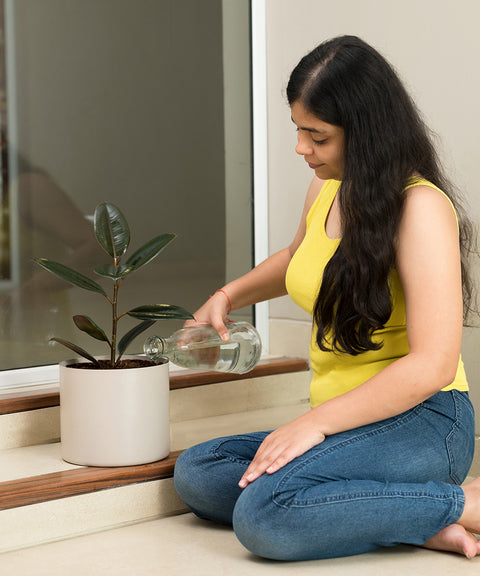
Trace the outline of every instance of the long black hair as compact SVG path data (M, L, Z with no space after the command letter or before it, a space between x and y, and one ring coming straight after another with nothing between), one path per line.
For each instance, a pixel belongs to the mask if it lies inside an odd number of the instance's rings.
M303 58L292 72L287 88L287 96L290 106L298 101L311 113L325 122L344 129L344 170L338 194L342 225L342 238L336 251L326 267L314 309L318 346L323 350L335 350L354 355L369 350L379 349L382 344L371 340L374 332L384 327L392 312L390 281L395 264L395 240L405 201L405 188L411 176L418 174L443 190L453 202L459 217L465 311L469 310L472 290L466 260L473 231L451 185L444 175L433 142L432 135L393 68L376 50L355 36L342 36L324 42Z

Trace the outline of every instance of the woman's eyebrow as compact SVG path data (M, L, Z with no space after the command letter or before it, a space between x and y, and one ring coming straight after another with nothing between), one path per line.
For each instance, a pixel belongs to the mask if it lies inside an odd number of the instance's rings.
M321 134L326 134L329 133L325 130L315 128L311 127L301 126L297 125L291 116L291 118L292 122L300 129L311 132Z

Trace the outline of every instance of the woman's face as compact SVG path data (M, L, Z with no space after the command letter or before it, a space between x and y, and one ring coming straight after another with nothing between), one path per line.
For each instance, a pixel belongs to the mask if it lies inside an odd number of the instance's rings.
M324 122L309 112L298 100L291 105L291 117L297 127L298 137L298 142L295 149L298 154L303 156L309 167L313 169L317 177L323 180L329 179L342 180L344 161L344 130L337 126Z

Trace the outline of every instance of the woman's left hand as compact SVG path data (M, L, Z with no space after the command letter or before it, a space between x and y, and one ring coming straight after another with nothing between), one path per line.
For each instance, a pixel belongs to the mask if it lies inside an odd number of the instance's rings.
M314 409L291 422L279 428L267 436L260 446L254 458L239 482L239 487L244 488L264 473L272 474L280 469L294 459L325 440L325 436L320 430L315 418Z

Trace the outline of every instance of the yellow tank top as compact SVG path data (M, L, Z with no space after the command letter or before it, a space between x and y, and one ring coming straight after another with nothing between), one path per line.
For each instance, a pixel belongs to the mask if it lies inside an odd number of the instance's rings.
M392 275L391 288L393 307L391 316L383 329L374 333L373 341L383 341L383 346L378 350L365 352L356 356L331 352L322 352L316 342L316 329L313 327L310 345L310 358L313 376L310 386L310 402L312 407L357 387L397 359L406 355L409 350L406 327L406 319L404 295L397 272L393 270ZM306 221L306 236L291 260L286 276L286 284L289 295L299 306L312 315L325 267L337 249L340 239L332 239L327 236L325 226L329 211L340 186L340 182L333 180L326 181L308 213ZM462 360L460 358L455 381L442 390L458 389L467 392L468 386ZM439 189L424 179L412 179L407 188L419 184L426 185Z

